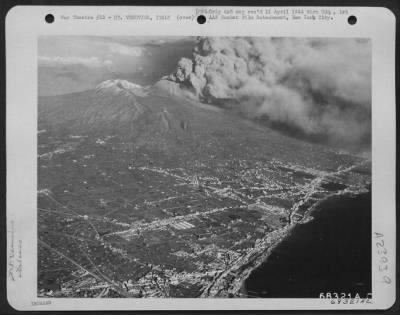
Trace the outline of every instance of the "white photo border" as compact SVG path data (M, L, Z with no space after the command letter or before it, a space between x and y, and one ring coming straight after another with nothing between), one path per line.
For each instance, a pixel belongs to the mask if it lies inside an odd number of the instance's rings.
M337 16L335 20L328 23L321 21L252 20L216 21L199 25L194 21L173 21L160 23L156 21L140 20L128 25L111 21L96 22L85 20L70 22L57 19L62 14L96 15L101 14L135 14L196 15L196 10L204 7L170 7L120 6L116 7L86 6L16 6L9 11L6 18L6 91L7 209L7 294L10 305L20 310L217 310L344 309L388 309L395 303L396 271L395 169L396 155L395 72L395 15L386 8L373 8L351 7L344 8L357 17L357 24L351 27L347 22L347 16ZM175 299L83 299L65 298L49 299L37 297L37 101L37 47L38 37L43 35L138 36L234 36L370 38L372 42L372 258L372 302L365 304L331 304L330 299L193 299L189 298ZM16 251L20 240L22 245L22 277L9 277L11 251ZM388 269L384 274L379 271L381 264L377 243L383 239L374 233L382 234L387 253ZM56 22L50 25L44 21L44 16L49 13L56 17ZM384 276L390 277L391 283L387 284L382 280ZM222 11L228 7L219 7Z

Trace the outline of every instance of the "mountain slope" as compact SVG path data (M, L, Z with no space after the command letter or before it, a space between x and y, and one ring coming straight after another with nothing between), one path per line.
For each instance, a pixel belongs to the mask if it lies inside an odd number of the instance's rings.
M83 134L97 136L115 136L119 137L128 143L130 147L139 148L151 148L170 155L192 156L208 158L211 156L266 159L277 158L303 164L310 160L310 152L315 152L311 164L315 166L321 163L334 167L336 158L332 152L323 147L300 141L280 134L266 127L262 127L250 121L241 118L227 111L160 90L152 91L145 90L139 86L122 80L112 80L101 83L96 89L83 92L59 96L48 96L39 98L39 129L48 129L57 134Z
M159 88L146 89L120 80L112 80L100 85L94 90L55 97L39 98L38 165L38 218L39 260L38 287L42 293L51 288L56 296L116 296L93 289L94 284L102 288L106 285L116 292L125 292L124 281L143 288L143 292L129 291L128 296L168 296L173 297L226 296L227 292L237 292L237 283L231 281L231 271L243 276L270 247L285 236L289 223L308 219L310 209L332 194L347 192L360 193L370 182L370 167L359 158L336 153L327 148L293 139L224 110L185 98L177 91ZM97 270L101 278L94 279L88 274L80 274L84 269ZM153 272L160 279L160 283L154 283ZM82 266L68 265L71 260ZM228 253L224 259L219 259L221 253ZM62 285L64 290L57 290L57 283ZM219 275L209 278L208 273Z

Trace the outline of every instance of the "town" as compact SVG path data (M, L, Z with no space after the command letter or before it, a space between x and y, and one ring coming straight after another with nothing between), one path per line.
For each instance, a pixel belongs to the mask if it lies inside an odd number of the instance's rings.
M273 158L265 161L233 156L224 158L213 156L186 161L151 158L146 151L131 154L122 139L110 136L93 138L87 135L66 135L62 140L42 129L39 134L38 166L40 171L38 194L39 261L38 268L38 296L54 297L246 297L241 290L242 282L248 275L289 232L293 226L312 220L312 209L322 200L336 194L357 194L365 191L370 184L369 159L337 153L331 155L337 159L322 167L316 163L317 159L299 164L289 160ZM113 151L119 151L118 160L113 157ZM58 179L50 172L56 168Z

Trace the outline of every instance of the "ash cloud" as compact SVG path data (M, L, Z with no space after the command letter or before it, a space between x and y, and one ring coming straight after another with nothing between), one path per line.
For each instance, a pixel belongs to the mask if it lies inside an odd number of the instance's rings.
M168 76L168 80L179 83L181 87L191 92L192 96L207 102L217 104L228 100L232 109L251 118L262 120L311 137L322 137L326 140L358 146L369 146L371 129L371 45L368 39L348 39L260 38L243 38L203 37L197 39L192 58L181 58L175 72Z

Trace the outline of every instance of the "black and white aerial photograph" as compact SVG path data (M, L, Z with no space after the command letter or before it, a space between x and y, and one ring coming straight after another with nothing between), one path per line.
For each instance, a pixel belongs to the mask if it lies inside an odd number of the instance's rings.
M199 37L77 36L46 35L38 37L37 208L37 243L37 296L49 298L319 298L334 293L363 298L371 297L372 288L371 243L371 41L367 38L261 37Z

